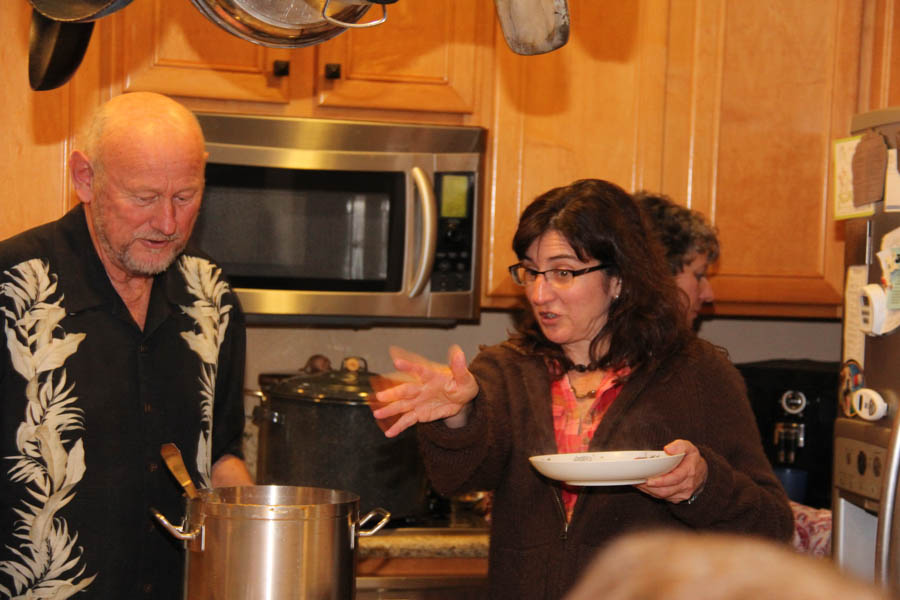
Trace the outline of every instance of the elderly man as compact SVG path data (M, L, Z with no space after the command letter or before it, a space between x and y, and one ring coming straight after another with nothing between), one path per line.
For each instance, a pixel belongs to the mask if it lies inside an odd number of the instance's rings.
M206 156L201 130L192 114L177 102L157 94L135 93L116 97L100 108L90 127L84 150L71 153L71 176L81 204L57 221L0 242L0 455L0 517L6 525L0 534L0 597L67 598L81 591L94 598L180 598L184 557L178 543L154 522L149 509L153 506L177 522L185 507L181 490L160 461L160 445L171 441L181 449L193 480L203 486L252 484L241 457L243 422L242 392L245 344L243 315L233 292L212 259L186 247L200 207Z

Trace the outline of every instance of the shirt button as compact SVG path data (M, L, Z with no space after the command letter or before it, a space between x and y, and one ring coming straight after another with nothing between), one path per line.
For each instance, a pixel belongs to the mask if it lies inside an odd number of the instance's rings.
M156 471L158 467L157 463L153 462L149 462L151 463L148 463L148 471L152 473Z
M149 595L153 590L153 585L149 583L145 583L142 587L144 593Z

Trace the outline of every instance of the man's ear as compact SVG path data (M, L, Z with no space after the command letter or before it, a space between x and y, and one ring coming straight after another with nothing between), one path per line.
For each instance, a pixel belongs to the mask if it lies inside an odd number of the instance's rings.
M94 195L94 170L88 157L81 151L75 149L70 156L69 165L72 179L76 193L82 203L90 203Z

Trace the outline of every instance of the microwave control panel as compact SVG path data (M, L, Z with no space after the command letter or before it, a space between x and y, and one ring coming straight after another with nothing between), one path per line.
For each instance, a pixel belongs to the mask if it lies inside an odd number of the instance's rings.
M443 292L468 291L473 290L474 239L474 208L475 174L470 172L437 172L435 176L434 188L438 207L438 222L435 258L431 279L431 292Z

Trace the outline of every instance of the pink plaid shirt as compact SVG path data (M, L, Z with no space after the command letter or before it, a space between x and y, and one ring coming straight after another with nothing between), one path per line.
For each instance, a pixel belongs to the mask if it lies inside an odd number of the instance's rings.
M608 372L598 387L592 406L580 420L577 415L576 399L566 374L551 384L552 408L556 445L559 453L572 453L585 452L595 431L609 407L618 395L622 386L615 381L617 377L626 374L625 370L618 372ZM567 519L571 519L579 488L563 484L562 496L566 512Z

